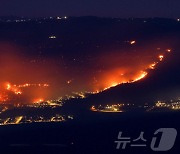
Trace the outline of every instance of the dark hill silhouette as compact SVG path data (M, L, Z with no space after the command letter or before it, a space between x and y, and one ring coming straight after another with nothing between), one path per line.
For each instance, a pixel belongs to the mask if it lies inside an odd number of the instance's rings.
M158 65L155 70L150 70L148 76L145 78L136 82L119 85L115 87L109 89L98 94L89 96L86 101L93 104L105 104L122 103L120 102L127 103L133 103L137 104L152 103L158 100L167 100L180 96L180 51L176 50L173 51L173 52L167 55L166 56L164 61L158 64Z

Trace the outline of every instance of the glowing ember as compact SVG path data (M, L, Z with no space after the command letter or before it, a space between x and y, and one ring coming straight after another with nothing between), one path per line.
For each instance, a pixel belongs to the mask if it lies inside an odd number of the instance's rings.
M118 85L118 83L114 83L110 86L113 87L114 87Z
M21 91L18 91L14 93L16 94L19 95L17 94L22 94L22 92Z
M159 60L162 61L164 57L163 55L159 55Z
M0 102L5 102L9 101L14 102L21 100L25 100L23 98L27 96L27 90L26 90L22 88L34 87L32 90L32 88L28 90L28 96L29 94L28 101L27 103L32 103L33 98L39 97L38 96L39 95L43 95L42 90L40 92L36 91L38 90L37 87L44 88L49 87L49 84L28 84L28 83L21 85L14 85L8 82L7 83L3 83L3 86L0 87ZM42 99L35 99L34 102L41 102L45 100L41 98ZM17 97L16 95L21 95ZM36 96L34 96L35 94Z
M10 91L17 95L20 94L22 94L21 90L20 90L14 86L13 86L9 83L7 83L6 86L6 90Z
M154 62L154 63L149 65L150 70L151 69L155 69L155 68L158 63L159 62Z
M13 85L16 87L20 88L33 87L49 87L49 84L31 84L25 83L27 84L19 85Z
M148 75L148 73L144 71L140 71L142 72L139 77L134 80L131 82L129 83L132 83L140 80L144 78Z
M38 98L40 99L36 99L35 98L34 103L41 103L45 100L42 98Z
M9 84L7 84L7 90L10 90L11 89L11 85Z

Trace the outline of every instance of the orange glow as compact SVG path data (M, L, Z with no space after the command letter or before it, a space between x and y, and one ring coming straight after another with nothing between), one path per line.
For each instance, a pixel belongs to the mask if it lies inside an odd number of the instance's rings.
M118 85L118 83L112 83L111 87L114 87Z
M18 85L14 84L14 85L8 82L4 83L3 82L3 86L0 86L0 102L4 102L11 101L12 103L18 101L19 102L25 103L23 101L25 97L26 97L29 98L24 100L28 102L27 103L38 102L42 102L45 100L43 99L35 99L34 101L32 100L38 96L38 95L43 96L44 96L44 92L43 94L42 89L39 91L36 87L44 88L49 87L49 84L29 84L27 83L22 85ZM37 89L32 88L27 90L22 88L27 88L30 87L34 87ZM27 93L28 93L28 97L27 97ZM19 95L18 97L15 95Z
M17 88L14 86L13 86L9 83L7 83L6 86L6 90L10 91L17 95L20 94L22 94L22 91L21 91Z
M148 73L144 71L140 71L142 72L139 77L137 77L134 81L133 79L132 83L140 80L144 78L148 75ZM131 82L130 81L130 83L131 83Z
M140 71L140 74L138 76L131 80L126 80L128 81L123 80L119 82L113 82L102 90L95 90L97 91L93 93L99 93L103 91L107 90L111 88L119 85L125 83L131 83L136 82L144 78L148 75L148 73L144 71Z
M156 67L159 62L157 61L156 61L144 68L144 70L141 70L140 73L137 73L133 75L129 76L126 74L126 70L125 69L123 70L124 69L119 70L115 70L115 72L113 72L109 75L107 75L107 79L105 79L106 83L103 85L106 87L102 89L104 90L96 90L95 94L96 93L99 93L106 90L121 84L126 83L133 83L138 81L144 78L148 75L148 71L146 70L151 69L152 69L152 70L156 68ZM161 55L158 56L159 61L163 61L164 57L165 56L161 54ZM168 52L169 52L173 51L170 49L165 50ZM131 42L134 43L136 42Z
M16 85L13 86L21 88L32 87L49 87L49 84L33 84L25 83L27 84L19 85L18 86Z
M151 69L155 69L155 68L158 63L159 62L154 62L154 63L149 65L150 70Z
M172 50L170 46L160 46L156 44L154 45L150 42L146 42L150 45L145 46L137 47L141 45L139 41L133 40L128 40L130 41L125 41L125 45L129 47L121 49L117 48L108 49L102 52L97 52L95 56L88 56L89 58L87 68L86 67L86 63L79 67L80 70L76 70L76 64L73 63L75 66L71 67L71 61L64 59L62 63L58 61L58 66L54 63L54 59L44 58L42 63L37 60L33 58L33 64L29 58L24 60L24 57L15 57L19 54L5 54L1 60L3 61L1 65L1 75L3 86L0 86L0 102L8 101L13 102L16 98L18 103L24 103L41 102L48 99L55 99L61 96L69 95L73 92L81 92L79 91L97 93L124 83L132 83L140 80L146 77L148 74L149 69L155 69L159 62L160 61L164 60L164 57L169 54ZM11 49L14 53L14 48L12 49L4 47L7 51ZM68 66L67 68L64 68L64 62ZM135 50L134 45L138 43L138 45ZM4 81L9 81L13 83L4 83ZM51 87L47 84L51 82ZM5 50L0 48L3 52ZM40 99L34 99L36 98L42 98ZM25 63L27 65L22 65ZM48 87L50 87L50 91Z
M38 98L40 99L36 99L32 102L37 103L41 103L45 100L42 98Z
M93 107L92 105L91 110L92 111L97 111L94 105Z
M7 97L9 96L4 93L1 93L0 96L0 102L4 102L8 100L9 98Z
M164 57L163 55L159 55L159 60L162 61Z

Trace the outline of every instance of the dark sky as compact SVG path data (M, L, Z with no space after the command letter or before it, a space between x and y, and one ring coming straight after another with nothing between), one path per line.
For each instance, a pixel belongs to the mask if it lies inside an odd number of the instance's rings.
M34 17L41 16L65 16L63 15L72 16L84 16L91 15L95 16L118 17L174 17L172 18L180 17L180 0L0 0L0 16L7 16L11 15L20 16L30 16Z

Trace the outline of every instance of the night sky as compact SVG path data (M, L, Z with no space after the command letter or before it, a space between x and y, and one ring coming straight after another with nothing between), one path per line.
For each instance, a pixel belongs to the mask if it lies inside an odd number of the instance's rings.
M165 17L176 18L180 16L180 0L32 0L28 1L22 0L0 0L0 16L8 16L12 15L17 16L29 16L33 17L46 16L86 16L93 15L91 16L113 17L120 17L124 18L131 17Z

